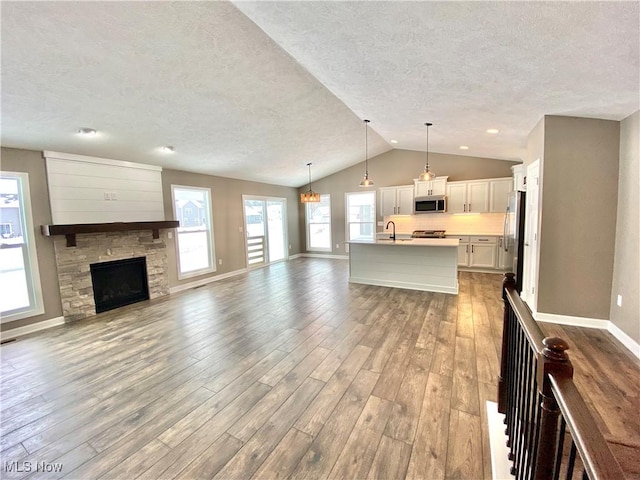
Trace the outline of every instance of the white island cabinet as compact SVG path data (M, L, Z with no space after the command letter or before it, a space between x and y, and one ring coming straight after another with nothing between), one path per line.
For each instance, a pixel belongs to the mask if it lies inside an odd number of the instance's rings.
M375 241L363 242L353 241L349 242L349 282L356 283L454 294L458 294L458 239L411 239L385 240L379 239Z

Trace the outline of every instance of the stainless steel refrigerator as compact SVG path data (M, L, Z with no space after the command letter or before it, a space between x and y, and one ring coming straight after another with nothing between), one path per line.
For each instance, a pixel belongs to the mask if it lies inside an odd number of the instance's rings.
M516 287L519 294L522 292L523 276L524 245L525 223L525 219L526 193L522 191L515 191L510 193L504 221L504 235L503 248L508 255L513 256L513 265L511 271L515 273Z

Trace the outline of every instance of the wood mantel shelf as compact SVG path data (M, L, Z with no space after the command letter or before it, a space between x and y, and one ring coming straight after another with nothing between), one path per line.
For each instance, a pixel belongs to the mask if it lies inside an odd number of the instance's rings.
M159 229L175 228L179 227L179 221L149 221L145 222L116 222L106 223L84 224L46 225L41 225L41 231L44 236L61 235L65 235L67 242L67 247L72 247L76 246L76 234L98 233L123 231L146 230L152 230L154 239L159 239Z

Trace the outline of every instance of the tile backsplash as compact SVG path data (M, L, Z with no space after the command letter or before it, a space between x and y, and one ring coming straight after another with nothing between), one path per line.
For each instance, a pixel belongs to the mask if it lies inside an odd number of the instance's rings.
M395 221L397 233L409 234L416 230L444 230L448 233L453 234L472 235L470 234L487 235L502 235L503 231L504 213L470 214L456 214L436 213L434 214L428 214L405 216L389 216L384 217L384 225L390 220ZM385 232L384 227L378 226L378 232Z

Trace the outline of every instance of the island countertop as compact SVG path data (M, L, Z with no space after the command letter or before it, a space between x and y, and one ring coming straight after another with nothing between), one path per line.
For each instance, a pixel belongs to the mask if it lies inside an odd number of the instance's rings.
M375 240L355 240L344 242L350 244L378 245L393 246L405 246L422 247L426 246L431 247L458 247L460 243L458 239L450 238L399 238L395 240L382 238L378 238Z

